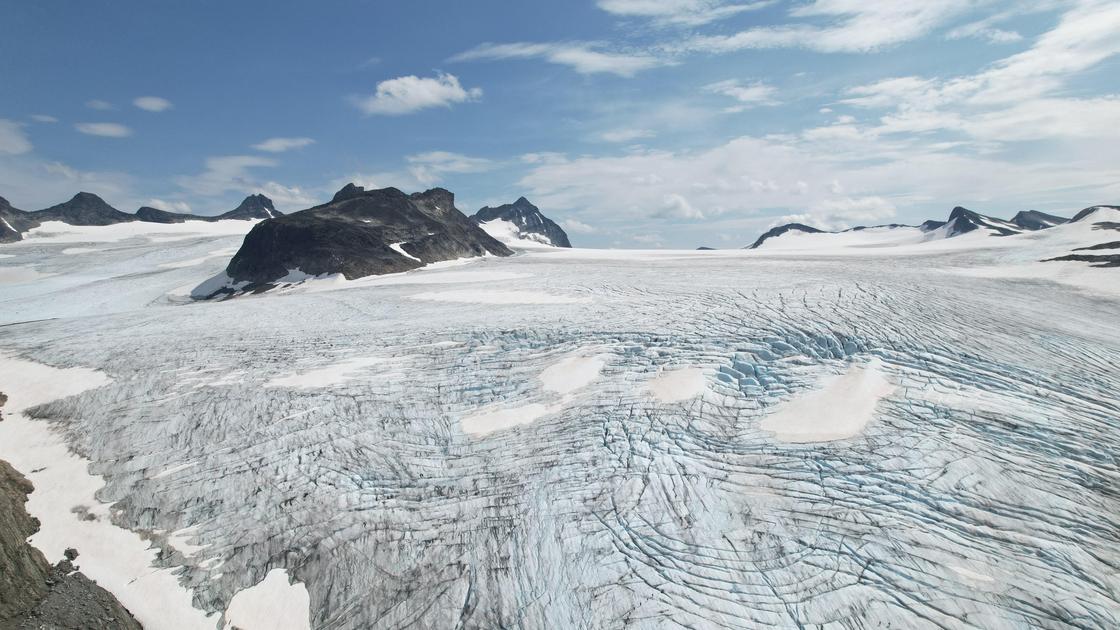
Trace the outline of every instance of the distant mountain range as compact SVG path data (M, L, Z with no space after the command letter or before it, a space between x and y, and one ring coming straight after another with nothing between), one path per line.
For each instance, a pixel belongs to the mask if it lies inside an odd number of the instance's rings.
M861 226L839 231L829 231L798 223L790 223L772 228L757 239L748 249L760 249L769 242L789 234L844 234L868 230L917 232L918 241L929 241L954 237L977 231L985 232L993 236L1006 236L1045 229L1070 222L1070 219L1035 211L1024 211L1017 213L1010 221L991 217L958 206L952 210L947 221L928 220L917 226L894 224L867 227Z
M146 206L139 208L135 214L125 213L114 208L97 195L86 192L80 192L68 201L42 210L29 212L13 208L7 200L0 196L0 243L21 241L24 233L47 222L55 221L77 226L103 226L136 221L155 223L182 223L188 221L255 220L281 217L282 213L276 210L271 199L261 194L247 196L236 209L216 216L205 216L170 212Z
M527 245L538 244L557 247L570 248L571 244L567 235L561 227L542 213L539 209L523 196L511 204L506 204L496 207L484 207L474 214L471 218L491 235L504 242L521 241Z

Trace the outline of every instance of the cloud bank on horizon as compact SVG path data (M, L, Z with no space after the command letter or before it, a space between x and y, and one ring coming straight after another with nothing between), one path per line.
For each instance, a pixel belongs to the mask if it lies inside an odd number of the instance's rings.
M236 6L219 24L201 8L125 2L81 8L53 0L14 10L12 52L4 63L10 96L0 107L0 193L18 207L37 210L89 189L127 211L150 200L207 214L229 209L243 195L261 191L287 212L320 203L346 182L416 191L440 185L454 191L464 212L525 196L595 246L741 245L772 224L794 220L829 228L940 217L959 204L1000 215L1031 208L1058 213L1120 199L1120 3L1103 0L974 0L858 2L854 0L589 0L561 5L535 0L510 6L453 6L425 2L386 7L351 1L334 8ZM152 50L136 23L160 24L179 45ZM74 36L93 27L106 35L105 44L91 49ZM250 50L237 43L248 25L263 35ZM47 43L33 34L48 19L60 35ZM205 46L185 35L200 27L215 34Z

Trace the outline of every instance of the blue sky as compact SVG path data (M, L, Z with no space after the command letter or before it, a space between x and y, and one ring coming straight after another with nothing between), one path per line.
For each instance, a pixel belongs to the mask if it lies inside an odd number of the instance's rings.
M414 191L442 185L454 192L464 213L526 196L566 227L578 245L629 247L739 246L774 224L794 220L833 227L941 218L956 204L1006 216L1024 208L1068 212L1096 203L1120 203L1120 4L1114 1L856 0L625 0L414 2L62 2L6 3L0 50L0 194L24 210L45 207L88 189L128 212L143 204L208 215L231 209L246 194L263 191L289 212L322 202L347 181Z

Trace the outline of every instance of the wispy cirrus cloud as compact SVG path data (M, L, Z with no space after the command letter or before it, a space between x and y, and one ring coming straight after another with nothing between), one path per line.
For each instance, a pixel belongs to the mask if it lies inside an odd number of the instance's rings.
M744 12L757 10L774 4L774 0L768 0L744 3L735 3L722 0L598 0L597 5L600 9L617 16L649 19L659 25L688 26L699 26L730 17Z
M301 148L308 146L315 143L314 139L306 137L273 137L251 146L256 150L274 153L279 153Z
M110 122L89 122L75 124L75 129L83 134L102 137L115 138L123 138L131 136L133 132L130 128L122 124Z
M142 96L137 98L133 102L134 106L142 110L152 112L162 112L170 109L174 106L170 101L164 98L156 96Z
M26 153L32 150L32 145L25 132L22 124L6 119L0 119L0 154L7 154L16 155Z
M358 98L354 100L355 105L367 115L402 115L409 114L425 109L439 107L448 108L455 104L476 101L480 99L483 93L481 88L464 88L456 76L446 73L441 73L434 77L403 76L379 82L373 95Z
M516 42L512 43L485 43L453 56L449 60L458 62L469 61L519 59L542 59L550 63L566 66L581 74L611 74L622 77L632 77L642 71L669 64L674 62L643 52L630 53L626 52L603 51L603 44L591 42L558 42L546 43Z

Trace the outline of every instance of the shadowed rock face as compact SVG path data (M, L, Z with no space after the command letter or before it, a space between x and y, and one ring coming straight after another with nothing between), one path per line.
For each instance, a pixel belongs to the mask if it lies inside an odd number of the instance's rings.
M14 242L22 239L22 232L37 226L39 222L34 219L30 213L12 207L6 199L0 196L0 243Z
M1035 230L1044 229L1069 222L1070 219L1033 210L1018 212L1011 220L1012 223L1026 230Z
M496 220L507 221L517 226L519 234L532 240L545 239L548 243L558 247L570 248L571 244L568 237L562 228L552 220L542 214L540 210L523 196L512 204L506 204L496 207L485 207L481 209L471 217L478 224Z
M1120 206L1115 206L1104 205L1100 206L1093 206L1082 210L1075 215L1069 222L1076 222L1084 220L1094 214L1097 210L1102 208L1107 209L1120 209Z
M486 255L507 256L513 254L506 246L488 235L455 207L452 193L440 188L410 195L393 188L367 191L351 184L338 192L330 203L289 215L264 221L253 228L225 271L233 281L261 285L277 281L296 269L308 275L341 274L350 280L372 275L407 271L434 262Z
M172 224L183 223L187 221L197 220L202 221L213 221L214 217L203 217L189 214L169 212L155 208L144 206L137 210L136 214L140 221L155 223Z
M125 213L115 209L98 196L88 192L80 192L69 201L41 210L31 213L38 222L55 221L61 221L71 225L80 226L101 226L138 220L137 215Z

